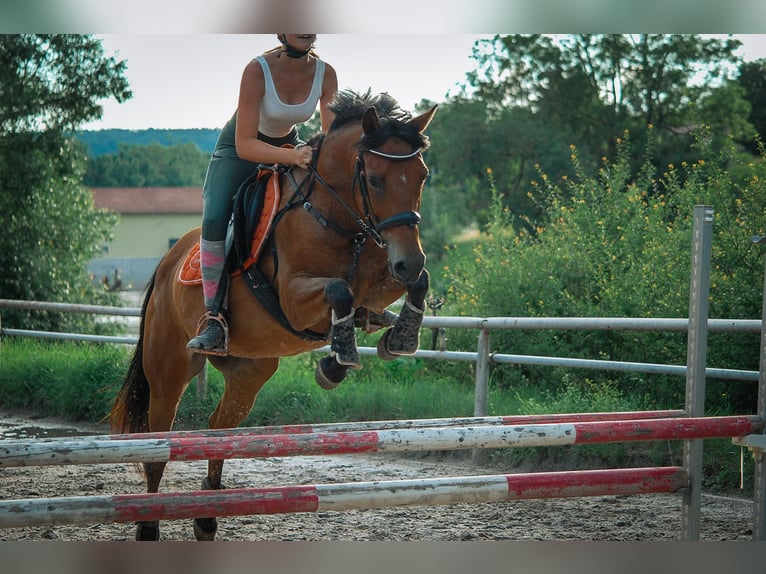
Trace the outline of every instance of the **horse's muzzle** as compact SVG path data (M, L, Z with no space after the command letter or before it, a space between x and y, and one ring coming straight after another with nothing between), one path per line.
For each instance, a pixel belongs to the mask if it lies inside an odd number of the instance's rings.
M418 253L405 257L391 259L391 273L394 279L402 285L407 286L417 281L422 273L425 266L425 256L421 250L418 250Z

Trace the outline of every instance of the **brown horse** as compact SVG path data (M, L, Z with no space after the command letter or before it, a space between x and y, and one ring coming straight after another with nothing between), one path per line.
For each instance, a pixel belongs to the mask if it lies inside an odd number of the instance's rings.
M228 356L205 356L185 349L204 311L201 287L182 286L177 279L182 262L201 236L198 228L184 235L162 259L147 288L141 314L140 336L125 380L110 413L113 432L124 433L171 430L180 400L190 380L202 370L206 359L224 375L225 387L221 400L209 419L210 428L235 428L253 408L257 393L276 371L280 358L310 351L330 343L332 352L317 364L317 383L331 389L343 379L349 368L360 368L354 330L363 323L372 329L388 326L378 346L378 355L386 360L415 352L429 280L418 230L420 197L429 171L421 154L429 145L424 133L437 108L413 118L385 93L374 97L340 91L332 107L337 117L328 131L308 143L315 149L311 167L275 173L283 190L275 222L255 267L270 284L281 308L281 320L265 309L239 277L230 278L228 301L230 343ZM223 460L210 460L202 489L221 489ZM144 463L147 492L157 492L166 463ZM195 519L194 530L198 540L213 540L217 526L216 517ZM138 522L136 536L137 540L159 540L158 521ZM385 309L406 293L406 300L398 316Z

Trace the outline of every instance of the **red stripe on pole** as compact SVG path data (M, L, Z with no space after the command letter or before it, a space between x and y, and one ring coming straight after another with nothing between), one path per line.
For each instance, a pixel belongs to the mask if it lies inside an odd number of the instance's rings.
M537 473L507 476L509 493L515 499L526 499L580 497L599 495L616 495L652 493L672 493L688 485L688 476L682 467L655 467L647 468Z
M117 495L110 498L114 504L115 522L127 522L151 520L186 519L213 516L240 516L244 515L313 512L317 510L319 500L315 485L253 489L249 488L201 491L186 493L140 494Z
M732 416L728 417L704 417L648 420L575 423L576 437L574 444L588 444L610 442L668 440L678 440L698 438L735 437L753 433L763 428L763 421L757 416Z
M353 454L377 451L379 441L377 432L370 432L300 434L238 436L229 437L221 436L207 437L204 442L197 437L172 438L168 439L170 446L170 460L230 459L235 451L240 458L255 457L280 457L302 455L308 452L326 454Z

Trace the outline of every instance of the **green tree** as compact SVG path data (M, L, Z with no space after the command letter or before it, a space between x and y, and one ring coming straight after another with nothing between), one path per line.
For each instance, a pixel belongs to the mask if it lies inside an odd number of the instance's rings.
M115 217L95 210L91 194L81 183L85 167L85 150L69 134L83 123L101 117L100 100L111 96L122 102L131 95L124 73L125 64L106 56L99 41L84 35L0 35L0 214L3 232L0 236L0 298L75 302L98 302L107 296L92 283L86 272L87 263L98 251L99 245L110 235ZM3 314L4 325L56 329L87 323L87 319L74 315L50 314L42 312L8 312Z
M676 128L685 123L687 103L697 101L716 81L727 77L732 64L737 65L740 60L734 53L741 44L738 40L705 39L695 34L590 35L585 34L556 37L536 34L503 36L478 42L474 50L477 67L469 76L469 83L475 87L479 96L499 107L513 105L529 106L536 111L541 109L558 110L554 117L558 120L569 118L577 123L622 120L626 114L660 130ZM613 117L605 116L597 101L607 106L613 111ZM558 105L544 104L546 98L553 98Z
M737 82L744 90L744 98L749 102L751 107L748 118L762 142L766 137L766 59L761 59L754 62L743 63L740 67ZM751 152L758 153L758 143L749 137L745 142Z
M145 145L130 145L118 144L118 151L113 154L107 154L89 159L87 172L84 183L91 187L151 187L202 186L210 156L199 149L194 143L189 142L184 144L164 145L157 143Z
M514 225L537 229L541 212L533 205L544 200L529 184L540 169L554 182L573 175L572 166L565 162L570 144L578 149L578 160L585 170L595 169L616 152L615 141L626 128L638 139L651 130L656 160L663 163L691 162L695 159L693 130L706 125L717 146L725 146L729 135L741 140L752 136L746 93L729 79L740 59L734 53L740 43L735 40L706 39L698 35L558 35L504 35L477 42L474 48L475 69L467 75L467 84L473 88L470 99L450 101L455 109L434 119L440 123L440 143L433 146L432 159L456 180L460 171L481 178L486 168L492 168L494 184L515 216ZM641 155L634 153L629 159L634 173L642 168ZM486 209L473 209L480 224L486 223ZM471 199L473 205L488 203L485 195ZM465 147L473 150L456 158Z

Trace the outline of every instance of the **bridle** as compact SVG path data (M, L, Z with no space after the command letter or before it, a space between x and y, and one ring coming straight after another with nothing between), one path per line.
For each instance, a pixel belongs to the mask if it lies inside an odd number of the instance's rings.
M347 203L317 171L315 162L321 148L322 138L307 169L309 173L298 185L291 169L286 174L294 189L294 195L282 211L283 213L302 202L303 208L320 224L351 240L353 247L352 262L346 279L350 282L356 273L362 250L368 238L372 239L380 249L388 245L381 235L382 231L393 227L406 225L414 228L420 223L421 217L417 210L406 211L387 218L381 221L375 212L371 201L365 171L363 153L371 153L387 160L397 162L406 161L422 154L420 148L405 154L392 154L375 149L364 149L356 157L351 193L353 197L358 187L362 200L364 213L361 217L354 208ZM309 199L314 190L315 181L319 183L354 220L359 229L358 233L350 231L323 216L312 204ZM306 186L306 192L301 191Z
M359 189L364 211L363 217L359 215L354 208L349 205L318 172L313 160L308 167L309 175L298 185L292 176L292 171L287 173L297 194L302 195L303 208L309 213L321 224L352 240L361 247L369 237L381 248L386 248L386 241L381 237L381 232L392 227L407 225L413 227L420 223L421 217L417 211L411 210L394 215L381 221L375 212L373 208L367 183L363 153L371 153L390 161L398 162L405 161L421 155L421 150L417 149L405 154L392 154L375 149L366 149L356 156L352 187L352 195ZM355 221L361 231L355 233L347 230L330 221L319 213L309 200L315 181L327 190L333 198ZM300 188L311 178L308 190L305 194L300 193ZM319 148L314 155L318 156Z

